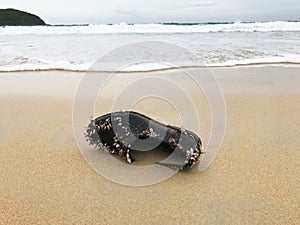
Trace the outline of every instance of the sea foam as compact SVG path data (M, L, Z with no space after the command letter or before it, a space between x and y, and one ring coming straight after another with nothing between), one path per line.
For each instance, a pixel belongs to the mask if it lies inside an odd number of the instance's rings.
M0 27L0 71L51 70L85 71L92 70L94 64L106 53L121 46L138 42L153 41L166 42L183 48L192 53L194 57L186 58L177 54L177 65L168 66L168 58L164 58L162 54L144 58L140 56L140 62L122 70L129 71L143 71L164 69L187 66L231 66L270 63L300 63L300 22L288 22L278 21L276 22L238 23L204 24L134 24L130 25L124 23L112 25L62 26L11 27ZM123 52L120 59L124 61L124 66L133 59L130 53ZM149 59L157 63L148 63Z

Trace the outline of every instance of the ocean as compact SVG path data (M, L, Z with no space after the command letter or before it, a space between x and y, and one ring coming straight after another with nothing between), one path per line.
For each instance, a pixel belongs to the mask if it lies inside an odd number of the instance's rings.
M204 65L210 67L235 66L254 64L279 63L300 64L300 22L293 22L275 21L277 22L228 23L170 24L126 24L74 26L47 26L25 27L0 27L0 72L21 71L50 70L83 71L88 71L97 60L108 52L122 46L138 42L153 41L164 42L184 48L195 55L187 59L178 58L179 66L195 66ZM134 70L146 70L161 69L162 65L156 62L167 61L164 55L157 55L146 58L141 57L141 61L154 61L147 66L134 67ZM123 58L129 62L131 55L125 53ZM181 61L186 63L180 65Z

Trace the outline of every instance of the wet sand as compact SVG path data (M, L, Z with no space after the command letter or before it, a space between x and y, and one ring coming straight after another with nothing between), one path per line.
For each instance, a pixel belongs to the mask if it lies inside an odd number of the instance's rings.
M133 187L117 184L102 177L89 166L78 150L73 132L72 119L72 112L74 96L83 73L50 72L0 73L0 119L1 123L0 134L0 224L138 224L142 222L148 224L300 224L300 196L299 192L300 180L300 117L300 68L293 68L277 66L260 67L222 68L212 70L223 89L227 112L226 131L221 148L213 164L205 172L199 172L196 167L187 172L178 173L164 182L144 187ZM178 125L180 121L170 106L149 100L135 104L135 109L166 122ZM196 94L190 85L191 96L200 104L196 107L203 121L210 121L210 113L203 97ZM109 103L111 96L96 105L96 115L110 110ZM205 146L209 139L209 122L204 123L200 134ZM165 71L158 74L185 83L184 79L172 71ZM120 87L137 74L123 74L124 80L118 79Z

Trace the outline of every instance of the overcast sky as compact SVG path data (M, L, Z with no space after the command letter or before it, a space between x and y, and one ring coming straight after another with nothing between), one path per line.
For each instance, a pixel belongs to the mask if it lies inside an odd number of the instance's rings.
M122 22L131 23L146 23L169 22L195 22L218 21L263 21L286 20L300 20L300 0L121 0L41 0L0 0L0 8L14 8L37 14L49 24L92 23L92 24L103 23L118 23Z

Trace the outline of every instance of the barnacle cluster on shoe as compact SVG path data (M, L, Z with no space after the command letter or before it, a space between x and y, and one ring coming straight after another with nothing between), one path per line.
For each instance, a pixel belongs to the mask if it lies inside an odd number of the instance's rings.
M139 134L138 133L138 138L142 139L151 138L156 138L160 136L160 134L158 134L152 130L154 129L152 128L147 128L147 129L143 131Z
M170 153L176 152L182 160L181 164L163 163L157 163L157 164L169 167L173 169L177 169L181 170L192 167L199 159L203 151L201 139L197 135L190 131L170 125L165 125L137 112L129 111L124 112L118 112L107 114L91 120L91 122L88 126L85 135L87 141L92 145L100 146L100 143L109 148L110 154L118 155L128 163L131 163L135 161L132 157L131 150L136 150L135 142L134 139L139 141L139 142L147 140L147 143L159 143L158 146L154 145L155 149L161 149Z
M133 161L132 157L130 153L130 146L126 147L117 137L114 137L114 139L113 148L109 150L111 154L117 154L129 163L132 163Z

